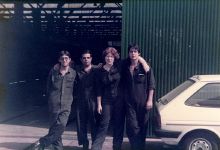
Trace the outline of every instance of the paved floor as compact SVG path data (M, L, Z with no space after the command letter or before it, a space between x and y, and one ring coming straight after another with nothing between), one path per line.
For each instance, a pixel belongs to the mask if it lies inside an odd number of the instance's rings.
M0 124L0 150L31 150L31 145L36 142L39 138L46 134L48 130L47 129L47 120L46 107L44 108L39 108L28 112L8 120L5 122ZM76 133L75 128L75 122L68 124L67 128L63 135L63 137L64 149L67 150L71 149L72 150L80 150L81 148L82 147L78 146ZM108 136L105 141L103 148L103 150L111 150L112 144L112 137ZM129 149L128 139L124 137L124 141L123 148L124 150Z
M0 96L0 150L31 150L31 145L37 141L41 137L47 133L48 129L48 121L47 104L43 89L41 85L43 84L37 80L30 83L22 82L10 83L4 91ZM80 150L82 147L78 146L74 121L69 123L66 130L63 135L64 150ZM163 145L157 140L153 139L148 139L148 150L160 150L164 149ZM108 136L105 141L103 148L103 150L111 150L112 144L112 137ZM129 149L129 143L127 138L124 137L123 150Z

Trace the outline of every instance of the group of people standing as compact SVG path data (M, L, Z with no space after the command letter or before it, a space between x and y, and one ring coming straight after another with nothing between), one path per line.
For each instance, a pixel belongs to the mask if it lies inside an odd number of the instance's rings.
M81 58L82 66L78 67L71 67L71 59L69 51L61 51L59 57L59 65L55 65L51 70L48 77L47 90L50 118L50 127L47 135L41 138L37 146L38 150L49 148L59 150L63 149L62 140L62 135L65 129L71 109L71 105L73 100L73 94L76 98L77 120L77 132L79 145L83 145L83 150L89 150L88 132L87 131L89 123L91 130L91 150L101 150L110 124L111 119L113 122L113 150L120 150L123 140L125 121L126 123L126 129L132 150L141 150L145 149L145 140L147 124L149 113L153 106L153 96L155 88L155 81L152 69L140 55L140 50L138 44L132 44L128 46L128 58L124 60L120 60L118 51L115 48L111 47L106 48L103 52L103 59L104 61L101 66L96 66L92 65L92 56L91 52L87 50L82 53Z

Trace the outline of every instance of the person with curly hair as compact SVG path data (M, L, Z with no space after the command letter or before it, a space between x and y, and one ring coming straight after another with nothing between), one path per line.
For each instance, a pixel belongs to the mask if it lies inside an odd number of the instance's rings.
M96 134L95 139L92 145L91 150L101 150L106 137L110 121L113 111L114 102L116 101L118 93L118 86L120 79L120 73L117 62L119 59L119 55L116 49L112 47L107 47L103 52L104 65L97 71L96 85L97 97L97 110L100 115L99 125L97 129L97 133Z

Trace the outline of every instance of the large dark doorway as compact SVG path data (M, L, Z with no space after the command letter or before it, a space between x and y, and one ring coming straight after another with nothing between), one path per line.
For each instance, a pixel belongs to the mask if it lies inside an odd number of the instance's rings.
M10 1L0 3L0 34L1 40L0 44L2 56L2 66L4 73L0 78L2 79L7 77L8 81L23 80L27 78L37 77L41 78L45 76L51 67L56 61L56 56L57 52L63 49L70 51L76 64L80 63L79 59L80 53L83 49L90 49L93 53L93 62L96 64L101 61L101 52L108 46L114 46L120 51L122 16L122 4L120 1L114 2L99 2L93 3L89 1L85 2L67 2L59 0L61 1L46 2L44 1L31 2L23 1L18 2ZM8 72L5 65L8 60L14 60L9 62L13 69L13 72Z
M70 51L76 64L80 64L80 54L83 49L90 49L93 54L93 63L96 64L102 61L101 56L103 50L108 46L114 46L120 51L122 16L122 3L119 1L100 1L95 3L91 1L64 1L60 0L52 1L8 1L0 1L0 86L0 122L7 122L12 119L31 110L39 108L47 103L45 95L45 88L47 76L49 71L57 61L57 55L60 50L66 50Z

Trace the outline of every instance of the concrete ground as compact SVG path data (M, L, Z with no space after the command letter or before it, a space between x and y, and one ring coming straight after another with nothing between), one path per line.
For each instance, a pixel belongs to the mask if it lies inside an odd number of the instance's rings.
M35 108L35 109L19 115L15 116L10 119L7 119L7 121L3 121L0 125L0 150L31 150L33 145L33 143L37 142L39 138L47 134L48 130L47 119L48 121L47 112L46 106L42 108ZM80 150L81 146L78 145L76 131L76 127L74 122L73 122L69 124L68 125L63 135L63 139L64 149L67 150ZM103 148L103 150L111 150L112 148L112 137L108 136L105 141ZM148 139L149 144L152 140L154 142L148 145L152 146L150 147L155 147L156 144L160 143L160 140L156 139ZM124 149L125 150L129 149L129 143L127 138L124 138L123 150ZM161 144L160 147L164 147Z
M4 90L0 95L0 150L31 150L32 145L37 142L39 138L47 134L48 130L48 119L47 104L46 99L44 95L44 91L41 85L44 84L37 79L30 82L20 82L12 83L8 84ZM70 121L63 135L64 150L79 150L83 148L77 144L76 127L74 121ZM147 139L147 150L155 150L170 149L163 146L158 139ZM112 150L112 136L107 136L102 150ZM127 138L125 136L123 146L123 150L129 149L129 143Z

